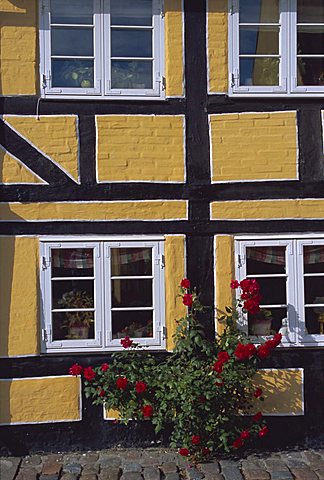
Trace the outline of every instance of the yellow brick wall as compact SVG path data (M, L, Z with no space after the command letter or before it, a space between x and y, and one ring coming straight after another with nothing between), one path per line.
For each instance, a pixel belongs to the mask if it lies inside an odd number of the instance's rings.
M184 66L183 27L183 4L182 0L164 0L165 22L165 65L166 87L166 97L180 96L184 96Z
M251 113L210 115L211 141L212 182L224 181L275 180L298 179L297 164L298 149L297 140L297 129L296 112L275 112L271 113Z
M6 152L0 147L0 183L8 184L31 183L44 183L40 178L35 175L26 167L15 158L7 152Z
M22 136L35 146L44 154L54 161L76 181L78 181L79 172L78 149L78 131L77 118L75 115L59 116L42 116L38 117L34 116L4 115L4 120Z
M39 281L38 277L39 263L38 242L36 238L14 237L0 237L0 357L34 355L39 353L39 292L38 287Z
M207 11L207 23L208 75L208 89L209 93L227 93L228 89L228 4L227 0L208 0Z
M231 307L233 304L233 292L230 288L230 282L235 277L234 254L234 240L233 236L223 235L216 235L215 240L215 296L216 316L215 320L216 326L216 332L221 333L224 328L224 324L218 321L218 317L220 317L226 313L225 307L227 306Z
M37 93L38 87L38 37L37 32L38 24L37 19L38 13L36 0L22 0L15 2L8 0L0 0L0 95L32 95Z
M125 115L109 115L107 116L97 116L96 120L97 126L97 164L99 181L143 181L172 182L184 182L185 177L184 168L184 116Z
M79 377L65 376L59 377L51 377L29 378L0 380L0 424L15 424L42 423L66 421L76 421L81 420L81 381Z

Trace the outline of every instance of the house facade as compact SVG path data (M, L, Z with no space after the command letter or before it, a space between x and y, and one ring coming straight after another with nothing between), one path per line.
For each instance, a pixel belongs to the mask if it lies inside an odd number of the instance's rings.
M324 86L324 5L322 0L78 0L0 0L0 230L0 451L14 453L71 448L99 448L119 444L136 445L151 441L150 432L132 425L126 429L113 423L111 414L91 405L84 397L80 378L68 375L69 366L77 362L86 366L109 361L110 354L121 349L120 339L128 335L160 356L172 351L176 320L185 312L176 297L181 279L186 275L197 288L204 304L216 307L202 318L210 339L223 329L216 316L234 301L229 286L231 279L256 278L261 286L263 308L272 311L268 331L259 332L248 317L239 318L239 327L259 342L272 332L283 332L283 342L260 371L258 381L268 393L262 408L271 428L268 446L321 439L324 416L324 158L323 150Z

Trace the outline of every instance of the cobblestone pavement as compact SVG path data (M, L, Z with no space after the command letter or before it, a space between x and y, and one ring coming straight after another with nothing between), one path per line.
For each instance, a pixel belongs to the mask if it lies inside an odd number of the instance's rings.
M15 457L0 457L0 480L183 480L320 480L324 480L324 449L291 451L262 454L254 454L240 460L218 459L208 463L192 465L172 450L164 449L113 449L96 452L55 454L37 454L21 458Z

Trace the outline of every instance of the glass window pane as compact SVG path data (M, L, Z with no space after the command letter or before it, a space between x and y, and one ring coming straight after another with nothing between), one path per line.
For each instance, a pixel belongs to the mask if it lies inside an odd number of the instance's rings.
M279 86L279 69L280 59L278 58L262 57L264 58L240 58L240 86Z
M138 279L134 280L112 280L112 307L148 307L152 306L153 302L152 293L152 279L145 280L141 280Z
M309 55L313 54L320 55L324 55L324 26L297 26L297 53Z
M111 24L114 25L134 25L132 26L140 25L144 26L148 25L152 25L152 0L137 0L135 3L134 0L111 0Z
M78 27L74 28L62 27L53 27L51 31L51 49L52 55L73 56L93 56L93 29L85 27L86 28Z
M257 278L257 282L259 283L262 297L261 301L261 305L270 304L286 304L286 277L276 277L272 278Z
M259 315L260 316L254 315L256 316L248 315L248 323L249 327L248 332L249 335L255 335L259 336L268 335L275 333L277 333L282 326L282 319L287 318L287 308L277 308L271 307L271 316L267 319Z
M306 320L305 318L306 324L306 334L324 334L324 307L320 308L321 307L313 308L306 307L305 310Z
M153 89L153 73L152 69L153 65L153 61L133 61L113 60L111 63L111 71L112 89Z
M303 22L304 23L324 23L324 4L323 0L297 0L297 22L299 23Z
M240 23L275 23L279 22L279 0L240 0L239 12L240 16Z
M310 304L314 303L317 304L324 303L324 276L314 276L310 277L304 277L305 304Z
M297 86L324 86L324 58L300 57L297 60Z
M90 88L93 88L94 84L94 61L90 60L57 59L52 59L52 87Z
M93 24L93 1L75 0L51 0L50 4L51 12L51 23L79 24Z
M152 57L152 30L139 30L113 29L111 32L111 53L112 57Z
M324 245L320 245L316 246L303 246L304 264L304 273L324 273Z
M111 248L111 276L145 276L152 275L152 248Z
M77 309L94 308L94 282L91 280L60 280L56 281L52 281L52 308L57 309Z
M240 27L240 54L256 54L260 55L269 54L274 55L279 53L279 27L273 26L269 27L261 26L253 26L249 27Z
M146 310L142 311L112 311L112 339L122 338L126 336L126 335L134 338L145 337L153 337L153 310Z
M53 336L53 341L67 340L94 339L94 325L95 313L93 312L55 312L52 314Z
M69 277L74 276L79 277L90 276L94 276L93 261L93 249L89 248L85 249L76 249L52 249L51 252L52 277Z
M246 250L247 271L248 275L259 274L286 274L286 247L282 246L271 246L269 247L248 247Z

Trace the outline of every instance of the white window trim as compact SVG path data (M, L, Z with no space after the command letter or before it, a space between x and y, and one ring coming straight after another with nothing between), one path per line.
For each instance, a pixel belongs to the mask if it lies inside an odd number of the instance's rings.
M303 347L307 346L312 347L324 346L324 335L318 334L305 334L305 315L304 298L303 263L302 246L311 244L324 245L324 236L315 234L300 236L296 235L278 236L239 236L235 237L235 254L236 264L235 271L236 277L239 281L246 277L246 272L245 251L246 247L255 245L264 246L286 245L288 247L286 251L286 261L288 281L287 280L288 328L288 335L282 339L282 347ZM247 315L243 314L238 322L238 326L243 332L248 333ZM252 337L253 341L258 343L266 338L264 337Z
M153 337L134 338L135 342L153 350L166 350L165 310L164 263L164 238L158 237L136 238L130 237L120 238L76 237L61 238L46 237L40 239L40 273L41 295L41 353L53 353L94 352L116 351L123 350L119 339L111 339L111 322L110 295L107 286L110 282L110 275L109 250L113 247L151 247L153 254L152 262L153 268ZM52 289L50 271L50 252L52 248L65 248L94 248L94 264L95 280L94 295L96 312L95 323L95 339L68 340L52 341L51 313Z
M242 97L258 96L261 97L290 97L294 96L299 97L303 96L312 97L322 97L324 92L324 86L297 86L297 28L296 24L297 20L297 0L280 0L280 20L281 28L279 46L279 52L281 55L281 67L279 75L280 85L276 87L258 86L239 86L239 0L229 0L229 60L229 95L233 96Z
M135 99L148 100L165 99L164 57L164 15L162 6L163 0L153 0L153 89L110 89L110 61L104 61L110 49L109 44L109 35L104 32L110 32L110 0L93 0L94 6L94 88L72 88L68 87L52 88L51 83L51 69L50 60L51 56L50 14L50 0L40 0L40 17L39 21L40 27L39 35L40 47L40 82L42 98L79 99L87 99L92 100L96 99L129 100Z

